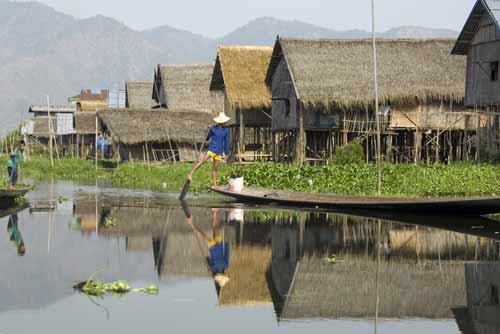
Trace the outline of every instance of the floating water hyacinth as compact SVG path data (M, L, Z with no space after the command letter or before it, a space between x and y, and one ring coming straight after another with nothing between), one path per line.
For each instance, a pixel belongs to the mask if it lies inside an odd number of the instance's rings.
M73 288L87 295L99 297L102 297L107 294L119 295L123 295L130 292L136 292L145 293L149 294L154 295L158 294L159 290L158 286L155 284L150 284L145 288L132 288L127 281L123 280L118 280L113 282L107 283L103 283L97 280L94 280L95 276L100 272L98 271L90 276L86 281L81 282L74 285Z

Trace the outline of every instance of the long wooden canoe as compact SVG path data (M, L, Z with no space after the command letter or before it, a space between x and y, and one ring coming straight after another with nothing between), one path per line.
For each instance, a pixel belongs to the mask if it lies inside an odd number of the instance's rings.
M216 192L233 198L239 201L266 204L274 204L299 207L310 207L327 209L346 210L376 210L408 212L420 214L429 214L474 215L482 215L500 212L500 197L447 198L405 198L389 197L367 196L352 196L329 194L296 192L259 188L246 187L240 192L229 191L228 186L219 186L211 189Z
M3 198L13 198L22 197L26 195L32 188L30 187L22 187L24 188L8 189L0 189L0 200Z

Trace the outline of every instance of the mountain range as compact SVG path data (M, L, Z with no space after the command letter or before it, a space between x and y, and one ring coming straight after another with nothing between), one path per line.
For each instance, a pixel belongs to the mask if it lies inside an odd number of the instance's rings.
M68 96L77 94L81 88L101 87L114 89L123 88L126 80L152 80L155 64L209 63L214 61L216 46L220 44L263 45L272 45L277 35L308 38L336 38L349 39L370 37L370 33L362 30L338 31L294 20L289 21L266 17L253 20L220 38L213 39L166 25L144 31L136 31L112 18L99 16L83 19L76 19L37 2L16 2L0 0L0 78L0 133L12 128L28 116L26 112L30 104L46 103L46 95L50 95L51 103L64 103ZM454 38L458 35L457 31L406 26L394 28L378 35L385 38Z

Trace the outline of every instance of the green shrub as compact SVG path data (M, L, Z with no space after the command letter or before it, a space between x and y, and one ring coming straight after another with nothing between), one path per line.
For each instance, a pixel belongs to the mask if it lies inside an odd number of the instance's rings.
M336 164L341 165L365 163L365 157L362 145L358 143L349 143L337 149L334 157L332 161Z

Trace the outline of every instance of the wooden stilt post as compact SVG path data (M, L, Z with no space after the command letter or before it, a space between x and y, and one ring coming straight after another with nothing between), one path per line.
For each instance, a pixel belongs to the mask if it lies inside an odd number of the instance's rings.
M480 146L480 131L481 133L480 124L481 117L479 112L478 111L476 118L476 162L480 162L481 161Z
M303 109L300 103L297 103L298 121L298 129L296 137L296 157L295 162L300 165L304 164L305 160L305 154L306 146L305 139L304 118Z

